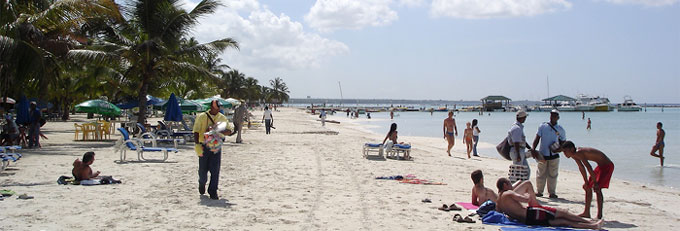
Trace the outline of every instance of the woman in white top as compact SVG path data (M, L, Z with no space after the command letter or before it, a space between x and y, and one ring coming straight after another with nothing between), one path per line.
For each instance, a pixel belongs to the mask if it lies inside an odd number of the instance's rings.
M266 134L270 134L271 129L273 124L273 116L271 110L269 110L268 106L265 106L265 110L263 116L263 121L265 124L266 130Z
M479 156L477 152L477 146L479 139L479 133L481 132L477 125L478 123L477 119L473 119L472 123L473 135L473 156Z

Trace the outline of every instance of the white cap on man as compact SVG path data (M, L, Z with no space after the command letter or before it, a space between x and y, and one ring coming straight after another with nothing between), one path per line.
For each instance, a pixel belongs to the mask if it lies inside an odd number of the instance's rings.
M526 117L529 115L524 111L519 111L516 113L516 117L519 118Z
M557 109L553 109L551 112L551 114L555 114L559 115L559 111Z

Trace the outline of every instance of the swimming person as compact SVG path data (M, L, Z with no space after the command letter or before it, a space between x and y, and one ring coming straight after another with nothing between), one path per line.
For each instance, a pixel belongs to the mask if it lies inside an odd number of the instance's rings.
M663 153L665 145L664 139L665 137L665 132L662 128L663 124L660 122L658 122L656 128L657 126L657 131L656 136L657 136L655 144L652 148L650 155L657 157L660 159L660 165L663 166L665 157L663 157ZM656 152L657 151L660 153L656 154Z
M477 145L479 141L479 133L481 133L481 131L478 127L478 123L477 119L473 119L472 121L473 137L473 143L474 141L473 148L473 156L479 156L477 150Z
M597 218L601 220L603 211L603 195L601 189L610 187L608 186L614 170L614 164L604 153L596 149L587 147L580 147L577 149L572 141L567 141L562 146L564 153L567 158L573 158L578 166L584 181L583 189L586 191L585 200L585 208L583 213L578 216L590 218L590 207L592 200L592 191L594 190L597 195L598 211ZM594 171L588 161L596 162L598 165Z
M457 136L457 127L455 121L453 117L453 111L449 111L448 114L448 118L445 119L443 125L444 139L448 141L448 145L447 152L450 157L451 155L450 150L451 150L455 143L455 139L454 135Z

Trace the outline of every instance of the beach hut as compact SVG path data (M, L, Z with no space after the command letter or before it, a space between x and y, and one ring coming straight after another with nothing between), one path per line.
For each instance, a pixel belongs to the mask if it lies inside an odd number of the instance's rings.
M509 107L511 99L504 96L495 95L491 95L481 99L482 105L483 110L486 111L505 110Z
M576 100L576 99L566 96L562 95L559 95L551 97L543 99L542 99L547 105L558 106L562 104L564 103L562 102L575 102Z

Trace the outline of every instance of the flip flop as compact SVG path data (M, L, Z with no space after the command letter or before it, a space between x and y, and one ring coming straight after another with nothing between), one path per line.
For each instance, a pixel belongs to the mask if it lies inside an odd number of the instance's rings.
M453 217L453 221L460 222L458 223L462 222L462 218L463 219L461 215L459 214L455 214Z
M438 209L444 211L449 211L449 209L447 205L445 204L443 204L441 208L440 206Z
M463 221L461 222L465 223L476 223L476 221L475 221L471 218L468 216L467 216L461 220ZM460 222L462 221L458 221Z
M25 199L23 200L32 199L35 197L31 196L30 196L26 194L22 194L20 195L19 195L17 199Z
M431 203L431 200L427 198L426 198L421 201L424 203Z
M455 203L453 205L452 203L449 207L449 210L453 210L458 211L463 210L459 207L457 207Z

